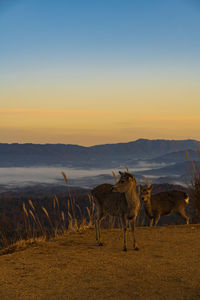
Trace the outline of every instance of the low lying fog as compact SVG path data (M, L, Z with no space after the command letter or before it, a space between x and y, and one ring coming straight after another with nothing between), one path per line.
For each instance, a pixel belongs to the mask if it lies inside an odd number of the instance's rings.
M62 176L61 171L64 171L66 174L70 184L70 180L79 182L80 179L85 179L89 180L89 177L94 177L100 175L112 175L112 169L91 169L86 170L80 169L74 169L62 167L32 167L28 168L14 167L9 168L0 168L0 185L15 186L21 186L39 183L65 183ZM139 162L135 168L129 168L130 172L144 171L150 169L163 167L163 164L145 164L145 162ZM125 170L124 166L117 169L113 169L113 170L117 175L119 170Z

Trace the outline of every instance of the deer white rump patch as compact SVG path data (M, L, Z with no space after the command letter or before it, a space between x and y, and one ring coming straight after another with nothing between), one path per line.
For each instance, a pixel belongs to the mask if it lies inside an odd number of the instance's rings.
M189 203L189 197L188 197L184 199L187 204Z

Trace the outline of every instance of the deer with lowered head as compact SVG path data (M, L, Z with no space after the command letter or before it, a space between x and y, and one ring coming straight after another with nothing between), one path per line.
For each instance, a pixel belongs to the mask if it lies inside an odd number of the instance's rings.
M102 184L94 188L91 192L94 198L95 206L95 215L96 237L99 246L103 245L100 239L100 223L102 219L108 215L118 217L120 218L121 223L123 231L123 250L127 251L126 241L126 237L127 221L128 220L132 231L133 241L133 248L138 251L138 248L135 237L135 224L138 213L140 206L140 201L139 196L136 189L136 181L134 176L128 172L120 172L120 178L115 185L107 184Z
M171 213L175 212L179 214L179 215L183 217L187 224L189 224L189 218L186 213L185 210L189 202L189 198L187 194L184 192L177 190L162 192L152 195L151 196L152 187L153 186L148 184L148 178L147 180L147 184L146 186L142 188L141 197L143 201L144 205L145 212L149 219L149 226L152 226L154 221L154 226L156 226L161 216L173 214Z

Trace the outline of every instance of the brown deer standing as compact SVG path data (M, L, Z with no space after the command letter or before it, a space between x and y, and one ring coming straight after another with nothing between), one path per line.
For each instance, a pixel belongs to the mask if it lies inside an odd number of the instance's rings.
M123 231L123 237L124 241L123 250L127 252L126 241L126 221L128 220L130 223L133 239L133 248L138 251L138 247L135 238L135 223L136 219L140 206L140 201L139 196L136 190L136 182L135 177L131 174L127 172L119 172L121 176L119 180L115 185L107 184L102 184L93 189L91 192L94 198L95 204L95 216L96 236L99 246L103 246L100 240L100 223L103 218L108 215L115 216L120 218Z
M189 218L186 213L185 209L189 202L189 198L187 194L184 192L176 190L169 191L165 192L162 192L152 195L151 196L152 186L148 184L148 180L147 182L147 186L143 187L141 195L141 197L144 202L144 208L147 215L150 220L149 222L149 226L152 226L154 220L154 226L156 226L161 216L168 215L169 215L174 212L178 213L178 214L184 218L187 224L189 224Z

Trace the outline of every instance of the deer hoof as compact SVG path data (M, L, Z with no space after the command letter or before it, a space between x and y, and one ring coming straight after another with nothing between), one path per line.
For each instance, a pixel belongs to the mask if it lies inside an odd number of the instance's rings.
M134 247L134 250L137 251L140 249L138 247Z
M103 246L103 243L101 242L99 242L98 246Z
M125 246L123 249L124 252L127 252L127 248Z

